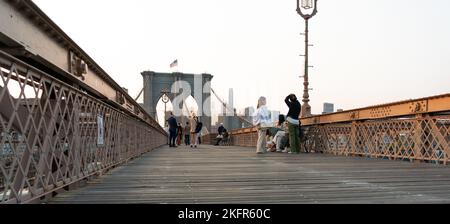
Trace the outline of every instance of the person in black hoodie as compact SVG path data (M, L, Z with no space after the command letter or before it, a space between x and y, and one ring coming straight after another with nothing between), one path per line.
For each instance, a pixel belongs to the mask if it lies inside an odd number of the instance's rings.
M198 119L198 122L196 126L195 132L197 139L198 144L200 145L201 143L201 136L202 132L203 124L200 119L199 121Z
M175 142L177 135L177 131L178 125L176 119L171 111L170 116L170 118L166 121L168 121L169 129L169 136L170 134L169 142L169 146L172 147L176 147Z
M289 108L289 111L287 115L288 126L289 134L289 139L291 148L291 152L289 153L296 153L296 154L300 153L300 149L299 128L299 118L301 110L301 105L297 98L295 94L291 94L285 98L285 102Z

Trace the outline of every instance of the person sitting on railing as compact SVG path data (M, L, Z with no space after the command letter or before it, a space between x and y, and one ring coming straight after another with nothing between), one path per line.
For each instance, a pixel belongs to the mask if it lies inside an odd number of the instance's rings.
M266 142L265 141L266 130L271 126L270 115L266 105L266 98L264 97L260 97L258 101L257 109L253 117L253 123L256 127L258 131L257 150L257 154L262 154L266 152L265 149Z
M218 134L216 138L217 140L217 144L216 142L215 146L218 146L223 139L224 137L224 135L227 131L223 125L223 123L221 123L218 129Z
M279 115L279 120L277 126L277 128L278 130L273 139L273 142L276 146L276 151L278 152L282 152L282 150L286 144L285 143L287 139L287 135L286 137L287 131L286 133L287 126L286 122L285 117L284 115Z
M285 136L282 140L280 148L283 149L285 149L281 152L283 153L289 153L290 151L290 145L289 134L288 123L286 120L285 125Z
M276 146L274 140L273 142L274 138L274 137L270 130L271 129L267 129L266 134L266 147L268 152L275 152L276 148L274 147Z

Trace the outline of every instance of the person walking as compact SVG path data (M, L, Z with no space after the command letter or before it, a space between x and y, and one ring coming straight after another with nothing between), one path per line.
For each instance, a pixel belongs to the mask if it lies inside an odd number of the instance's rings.
M266 132L270 126L270 115L266 105L266 98L264 97L260 97L258 101L257 109L253 117L253 123L256 127L258 131L258 137L256 149L257 154L264 154L266 151L265 147L266 145L265 138Z
M201 139L203 128L203 124L200 119L197 118L197 123L195 131L195 136L197 139L197 143L194 147L196 147L197 144L200 145L201 143Z
M183 126L182 128L181 123L178 123L177 130L177 146L180 146L181 144L182 139L183 135Z
M190 132L191 136L190 141L191 139L190 146L191 148L196 147L197 147L197 140L198 142L196 135L196 127L198 122L198 118L195 113L192 113L191 117L189 122L191 126L190 127Z
M299 154L300 152L299 126L300 122L299 123L299 118L301 110L301 105L297 98L295 94L291 94L285 98L285 102L289 108L289 111L287 115L288 126L289 134L289 139L290 143L291 151L290 153L294 153Z
M174 113L170 112L170 118L166 121L168 121L169 129L169 136L170 134L169 142L169 146L172 147L176 147L175 143L177 131L177 127L178 127L176 119L173 114Z
M190 145L190 131L191 127L189 122L186 122L186 126L184 128L184 142L186 146Z

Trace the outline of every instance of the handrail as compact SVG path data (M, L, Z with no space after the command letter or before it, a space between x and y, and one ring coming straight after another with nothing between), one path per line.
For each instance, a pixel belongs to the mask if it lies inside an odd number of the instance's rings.
M422 98L377 105L362 108L322 115L313 116L301 119L301 124L307 126L307 125L324 124L346 122L366 120L374 120L390 118L412 116L420 114L426 114L439 112L450 111L450 93L445 94Z

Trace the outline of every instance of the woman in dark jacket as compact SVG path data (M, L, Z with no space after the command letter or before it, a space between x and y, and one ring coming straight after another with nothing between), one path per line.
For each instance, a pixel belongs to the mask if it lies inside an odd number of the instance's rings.
M295 94L290 94L290 95L286 97L285 102L289 108L289 111L287 115L288 126L289 134L289 138L291 149L291 153L300 153L300 149L299 128L299 118L301 110L301 106Z

